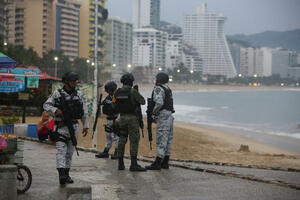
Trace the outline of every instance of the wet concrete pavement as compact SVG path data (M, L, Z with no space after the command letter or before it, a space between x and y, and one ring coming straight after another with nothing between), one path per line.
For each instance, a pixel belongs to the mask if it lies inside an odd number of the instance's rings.
M117 161L109 159L95 159L94 153L80 151L80 156L73 155L73 166L70 173L75 182L71 187L87 187L91 185L92 189L92 199L120 199L124 200L153 199L204 199L208 200L227 199L259 199L263 200L276 199L300 199L300 191L292 188L279 186L279 185L247 180L230 176L226 176L180 168L171 166L169 170L138 172L131 172L128 170L130 163L129 159L125 159L126 171L117 171ZM25 141L24 148L24 164L29 167L33 175L33 180L31 188L24 194L18 196L18 199L23 200L31 199L35 200L40 199L61 199L66 188L59 187L55 157L56 153L55 146L37 142ZM300 172L285 172L269 170L253 169L230 167L225 168L229 171L239 171L239 173L250 174L256 175L262 177L266 176L270 179L283 179L286 181L298 184ZM142 166L150 164L138 161ZM207 166L202 167L214 168L211 165Z

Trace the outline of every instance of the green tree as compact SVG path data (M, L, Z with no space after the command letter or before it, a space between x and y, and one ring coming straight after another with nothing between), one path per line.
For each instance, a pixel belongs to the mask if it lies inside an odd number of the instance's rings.
M37 51L36 53L32 47L31 47L28 49L24 48L24 46L16 46L9 44L7 46L6 55L11 58L15 60L18 64L18 65L31 66L39 66L41 62L41 59L37 53Z
M41 61L40 69L41 69L51 75L54 76L55 72L55 68L56 62L57 62L57 77L61 77L65 72L72 71L72 63L69 59L68 57L63 54L63 51L59 51L51 50L45 54L44 53L43 58ZM54 57L58 57L58 61L54 61Z
M73 71L79 74L80 74L80 79L84 81L89 82L93 79L93 72L90 62L88 65L87 60L88 59L82 58L76 58L72 63L72 67Z

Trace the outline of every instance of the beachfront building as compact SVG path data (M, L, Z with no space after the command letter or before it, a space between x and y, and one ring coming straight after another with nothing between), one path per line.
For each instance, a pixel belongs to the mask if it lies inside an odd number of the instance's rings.
M297 67L297 56L296 52L285 49L274 49L263 47L265 48L254 48L250 47L248 48L241 48L240 55L240 59L241 75L251 77L249 76L265 77L273 75L280 75L281 78L286 78L293 76L292 71L296 69L292 67Z
M182 55L180 48L180 41L170 40L168 40L166 44L166 58L165 65L167 69L171 69L172 70L177 67L180 63L181 59L181 53Z
M261 48L261 51L263 51L263 67L261 76L263 76L267 77L272 75L272 50L273 49L269 48L263 47L265 48Z
M55 0L53 1L54 31L54 49L63 51L64 55L68 56L72 60L79 56L79 25L80 7L81 5L80 0Z
M229 43L229 46L231 54L234 64L237 74L238 74L242 73L240 71L240 53L241 45L239 44L233 43Z
M247 76L249 77L254 75L255 73L256 75L255 66L255 48L250 47L248 48L241 48L240 51L240 72L243 76Z
M107 18L107 11L105 7L106 0L81 0L80 17L80 29L79 33L80 37L79 42L79 57L87 58L88 59L95 60L95 54L96 52L98 62L99 64L103 64L104 46L103 37L104 33L103 28L104 30L104 24ZM95 53L95 32L97 29L97 35L96 39L98 47ZM95 11L96 7L98 10L97 16ZM97 21L96 18L97 17Z
M262 49L249 47L247 48L240 48L240 73L244 76L249 76L247 77L254 76L261 77L266 76L270 76L271 74L271 69L272 63L270 59L270 50L266 48Z
M49 50L53 48L53 37L52 14L52 0L42 0L38 1L34 0L10 0L6 2L7 7L6 9L7 31L7 37L8 43L18 46L23 46L26 48L33 47L34 50L41 56Z
M290 74L289 73L289 68L294 67L297 65L297 56L296 52L288 50L289 49L274 49L272 52L272 75L276 75L274 74L280 75L281 78L288 78L292 75Z
M168 39L166 45L166 56L165 67L172 70L179 65L182 61L183 45L182 34L168 34Z
M1 0L0 3L0 41L3 40L1 41L6 41L6 0Z
M132 0L132 19L134 28L138 28L151 27L157 29L159 29L160 25L160 0Z
M104 53L104 66L107 67L112 74L113 75L113 79L118 80L123 72L127 71L127 67L131 67L132 63L132 56L133 34L133 27L132 23L127 22L119 18L111 17L106 21L104 28L105 32Z
M203 60L199 54L196 48L188 44L184 43L183 47L182 58L182 63L183 63L185 68L191 73L198 72L201 74L203 73Z
M143 28L141 29L134 29L133 36L133 66L150 67L160 69L158 68L164 69L165 67L165 51L167 40L167 33L151 28Z
M183 38L186 43L190 45L194 46L203 60L203 74L214 75L222 75L228 77L232 77L236 76L236 70L229 49L224 31L224 26L226 18L221 14L217 14L208 12L207 9L206 4L202 4L200 8L198 8L196 14L189 14L184 16L183 25Z

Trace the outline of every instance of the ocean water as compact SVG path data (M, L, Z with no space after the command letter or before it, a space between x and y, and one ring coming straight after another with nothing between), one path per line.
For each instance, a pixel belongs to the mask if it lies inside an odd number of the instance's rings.
M275 89L273 90L210 90L188 91L173 91L175 110L175 121L179 121L208 126L230 129L230 128L270 135L283 136L300 139L300 89ZM143 92L144 97L150 97L150 92ZM143 109L146 110L145 105Z

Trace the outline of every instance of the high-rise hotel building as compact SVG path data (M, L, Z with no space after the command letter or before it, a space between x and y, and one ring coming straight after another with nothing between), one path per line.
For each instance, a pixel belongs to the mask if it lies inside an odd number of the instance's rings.
M95 32L97 29L97 35L96 39L98 47L97 48L97 59L99 63L103 64L104 46L103 40L104 28L104 24L106 20L105 11L105 6L106 0L81 0L80 19L80 38L79 53L79 57L88 58L94 59L95 55ZM97 16L96 15L95 9L97 9ZM96 18L97 17L97 21Z
M66 55L72 60L79 56L79 30L80 8L81 4L80 0L54 0L53 4L54 11L53 9L54 29L54 49L63 51L65 56Z
M140 29L134 29L133 46L133 66L138 67L136 66L146 67L157 68L157 69L161 68L164 69L166 65L165 66L166 55L165 48L166 50L167 37L168 37L167 33L151 28L144 28Z
M6 0L0 0L0 39L2 39L2 41L6 41Z
M116 69L113 71L123 71L127 69L127 67L132 65L132 56L133 34L133 26L132 24L121 19L115 17L111 17L106 21L104 28L105 32L104 55L104 59L105 65L109 68Z
M185 42L192 46L196 48L203 60L203 74L216 75L223 75L227 77L232 77L236 76L236 71L230 52L225 35L224 30L225 17L221 14L209 13L207 10L206 4L202 4L200 8L198 8L196 14L189 14L184 16L183 25L183 37Z
M160 0L132 0L132 19L134 27L135 28L151 27L157 29L159 29L160 25Z
M7 25L6 27L8 44L9 43L16 45L24 46L26 48L32 47L40 56L44 53L53 48L53 38L52 15L52 0L39 0L41 1L33 0L7 0L6 9L6 21Z

